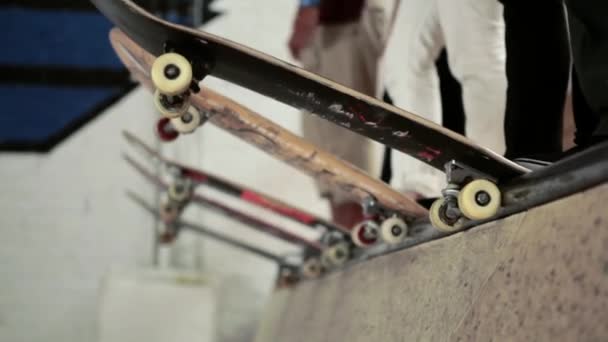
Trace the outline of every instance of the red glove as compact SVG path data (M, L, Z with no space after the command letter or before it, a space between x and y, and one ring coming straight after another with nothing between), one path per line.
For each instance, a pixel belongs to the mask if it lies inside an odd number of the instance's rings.
M301 51L310 44L314 36L315 31L319 24L319 9L315 6L308 6L304 7L300 7L297 13L293 27L293 31L290 39L288 45L293 58L299 59Z

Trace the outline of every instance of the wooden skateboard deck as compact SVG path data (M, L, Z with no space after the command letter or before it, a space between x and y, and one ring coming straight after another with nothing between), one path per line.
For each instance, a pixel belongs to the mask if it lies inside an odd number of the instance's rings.
M488 176L501 184L529 171L460 135L416 115L355 91L336 83L255 50L208 33L173 24L155 17L128 0L92 0L97 7L129 37L146 51L155 56L171 51L184 56L192 65L194 79L200 81L208 74L239 85L297 108L308 111L325 119L414 157L425 163L443 171L447 162L456 161Z
M188 201L195 204L222 214L231 219L242 223L247 226L280 239L305 248L313 252L318 255L324 247L320 242L311 240L305 238L289 232L274 225L249 215L206 197L196 193L192 193ZM169 188L169 184L139 163L132 159L127 158L127 162L149 181L162 190L165 191Z
M318 217L301 209L296 208L268 195L257 192L213 174L177 163L163 156L157 151L129 132L123 132L123 135L128 142L135 147L148 159L158 163L166 169L172 169L178 172L180 177L184 177L192 181L194 186L201 184L210 187L254 205L267 209L282 216L314 229L321 229L327 231L334 231L349 234L351 230Z
M413 221L427 216L427 210L416 202L401 194L379 180L372 178L359 169L322 150L243 106L209 89L203 87L201 92L190 98L194 107L209 114L209 122L256 147L317 179L325 181L333 186L335 190L346 194L355 201L361 202L372 197L384 208L399 214L407 221ZM110 33L110 39L118 55L137 80L149 89L154 89L149 74L150 68L156 57L144 50L122 32L115 29Z

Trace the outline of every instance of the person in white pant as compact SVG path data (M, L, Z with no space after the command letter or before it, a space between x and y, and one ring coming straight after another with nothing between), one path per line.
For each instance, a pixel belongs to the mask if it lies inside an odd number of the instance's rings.
M503 126L507 85L505 69L506 57L502 5L496 0L401 0L382 63L378 91L386 87L393 98L395 105L437 123L441 123L441 110L440 93L435 62L442 49L446 47L451 71L462 87L463 102L466 115L466 133L473 141L500 154L505 153ZM437 196L445 182L443 174L404 154L396 152L393 158L393 186L403 191L424 196Z

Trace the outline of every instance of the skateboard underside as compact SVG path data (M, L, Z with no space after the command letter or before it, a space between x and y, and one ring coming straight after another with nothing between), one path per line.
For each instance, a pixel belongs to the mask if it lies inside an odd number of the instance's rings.
M191 98L192 106L209 114L209 122L285 162L293 167L329 184L337 191L341 192L358 202L362 202L368 198L373 198L383 207L398 213L408 220L414 220L426 217L427 210L414 201L394 190L384 183L371 177L355 167L316 147L256 113L204 87L201 92ZM148 73L155 57L140 47L122 32L115 30L111 34L111 40L120 58L138 80L149 89L154 89Z
M136 43L154 56L170 51L177 52L191 61L195 80L201 80L208 74L239 85L297 108L305 110L341 126L405 153L443 171L446 164L454 160L481 172L496 180L499 184L526 173L527 170L476 144L462 136L413 114L387 104L257 51L207 33L164 22L141 9L128 0L92 0L98 8Z
M187 58L193 69L195 80L200 80L209 74L245 87L288 104L314 113L328 120L408 154L438 169L444 170L446 166L456 163L499 185L502 191L492 198L502 197L506 212L525 209L525 205L534 205L551 200L557 194L565 194L598 181L598 176L582 178L575 182L558 180L548 171L538 175L528 174L526 169L474 144L465 138L407 112L390 106L293 66L239 45L205 33L162 22L125 0L110 0L97 5L135 41L129 49L133 51L138 44L153 54L147 56L145 51L136 53L140 81L150 87L150 80L146 78L154 56L169 51L177 52ZM419 217L419 208L401 200L401 213L408 218ZM370 196L371 192L359 186L350 189L360 200ZM275 155L276 145L258 141L253 143ZM307 170L316 177L323 177L326 169ZM208 102L197 107L196 101L207 96L194 96L194 106L200 109L210 107ZM496 217L492 214L476 219L470 215L464 215L473 220L483 220ZM463 203L474 203L478 199L484 203L483 197L472 197ZM465 209L460 202L447 207L458 210ZM395 209L396 202L385 201L384 206ZM334 183L344 190L349 188L335 178ZM545 190L542 195L529 195L536 190ZM231 113L242 119L243 115L239 110ZM306 165L289 162L301 170ZM556 185L560 190L547 189L549 185ZM233 122L223 122L224 128L228 128ZM447 215L439 210L442 221ZM487 187L475 193L483 195ZM456 198L457 192L461 190L457 188L451 198ZM349 180L352 186L352 177L342 177ZM217 122L231 115L223 115ZM464 226L477 224L469 221ZM569 170L573 173L580 174L577 170ZM559 170L559 165L551 170Z

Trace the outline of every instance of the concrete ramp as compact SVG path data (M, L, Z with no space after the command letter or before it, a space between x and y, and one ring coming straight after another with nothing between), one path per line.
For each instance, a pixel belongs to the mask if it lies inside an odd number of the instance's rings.
M604 341L608 339L608 183L543 206L445 238L354 265L316 281L304 282L295 288L278 290L267 307L267 313L261 324L256 341L491 341Z

